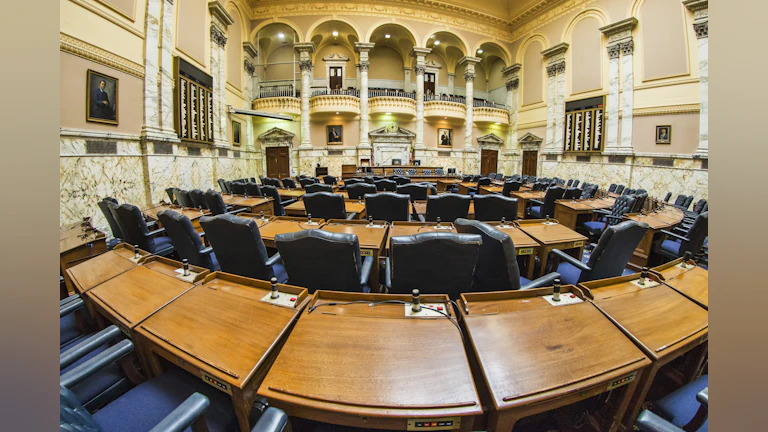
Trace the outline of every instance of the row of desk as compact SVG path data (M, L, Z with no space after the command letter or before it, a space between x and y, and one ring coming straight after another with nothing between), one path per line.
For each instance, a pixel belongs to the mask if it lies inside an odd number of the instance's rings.
M249 410L258 394L293 417L357 427L397 430L471 430L508 431L523 418L562 407L610 391L607 403L589 419L605 431L629 431L660 368L685 354L687 359L682 381L691 380L705 358L708 332L708 273L700 267L682 268L679 260L654 269L644 286L637 285L638 274L563 287L564 302L556 306L548 299L553 289L462 294L456 311L445 295L423 295L422 305L443 310L454 322L433 310L414 316L409 310L410 296L319 291L310 297L304 288L280 285L281 303L269 302L269 283L194 267L190 278L179 275L180 263L142 253L136 261L131 248L121 245L68 270L77 289L102 326L113 323L134 340L137 360L146 378L162 373L165 362L176 365L231 396L242 432L249 430Z

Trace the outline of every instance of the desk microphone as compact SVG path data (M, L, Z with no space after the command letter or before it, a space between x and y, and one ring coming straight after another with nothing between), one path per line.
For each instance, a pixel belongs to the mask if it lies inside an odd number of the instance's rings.
M413 289L412 294L412 312L416 313L420 312L421 308L420 301L420 293L418 289Z
M374 225L374 221L373 216L369 216L369 222L367 226L368 227L373 227Z
M506 218L503 216L502 215L501 222L501 227L504 228L506 227Z
M308 223L310 226L313 222L312 221L312 216L309 212L307 215L308 219Z
M270 298L273 299L277 299L279 296L278 291L277 278L273 276L270 280L271 286L271 293Z
M185 277L190 275L188 259L184 259L182 260L183 266L183 276L185 276Z
M437 217L437 223L436 228L442 228L441 223L441 218L439 217Z
M546 219L545 223L548 224L550 223L550 216L548 215L546 215Z
M200 214L204 214L204 210L202 206L203 205L199 206L199 208Z
M139 245L137 244L135 245L134 246L134 259L137 260L140 258L139 249Z
M640 279L638 282L639 285L645 285L646 281L648 277L648 267L643 267L641 270Z
M557 302L561 301L560 297L561 287L561 282L559 278L558 278L554 280L553 293L553 301Z
M685 268L689 268L688 262L692 259L692 252L690 251L686 251L684 254L682 263L684 267Z

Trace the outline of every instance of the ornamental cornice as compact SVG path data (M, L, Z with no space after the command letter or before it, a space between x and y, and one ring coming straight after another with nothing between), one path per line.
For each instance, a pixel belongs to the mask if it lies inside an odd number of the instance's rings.
M696 114L700 112L700 104L696 103L694 104L686 104L665 106L641 108L637 108L633 109L633 116L648 116L661 115L684 114Z
M247 55L253 58L255 58L258 56L258 52L252 42L246 41L247 42L243 42L243 48L246 54Z
M224 33L222 29L220 29L216 24L211 24L210 32L211 40L218 45L223 48L226 46L227 38Z
M128 74L143 79L145 74L145 69L143 65L131 61L105 50L60 32L60 51L83 58L90 61Z
M208 2L208 8L212 16L226 26L233 24L234 20L221 3L216 0Z

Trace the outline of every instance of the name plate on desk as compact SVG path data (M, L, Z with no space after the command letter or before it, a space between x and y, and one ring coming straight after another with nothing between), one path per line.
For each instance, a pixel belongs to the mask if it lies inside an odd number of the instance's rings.
M364 257L373 257L373 251L370 249L361 249L361 256Z
M455 430L460 429L461 423L461 417L450 417L448 418L418 419L409 419L407 423L407 431L428 431L451 430Z
M522 248L518 250L517 255L529 255L533 254L533 248Z

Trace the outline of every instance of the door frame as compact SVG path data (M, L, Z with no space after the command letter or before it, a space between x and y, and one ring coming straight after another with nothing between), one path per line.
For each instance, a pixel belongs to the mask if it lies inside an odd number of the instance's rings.
M425 82L424 91L426 95L427 88L426 84L427 82L426 78L428 74L432 76L434 80L432 84L434 88L432 93L433 95L437 94L437 73L435 72L425 72L424 77L424 84Z
M490 170L484 174L482 169L483 159L483 153L487 152L490 153L495 153L496 158L496 169L492 172L496 173L498 172L499 160L499 156L500 152L498 148L490 148L486 147L480 149L480 175L487 176L491 172Z
M288 160L287 161L287 175L284 177L278 174L276 178L282 180L282 178L291 177L291 152L290 147L286 146L269 146L264 149L263 159L264 161L264 175L268 177L269 171L268 172L269 159L268 154L271 149L277 149L278 152L280 148L285 148Z
M523 150L521 157L521 175L529 175L538 176L538 150ZM526 154L534 154L534 173L524 173Z

